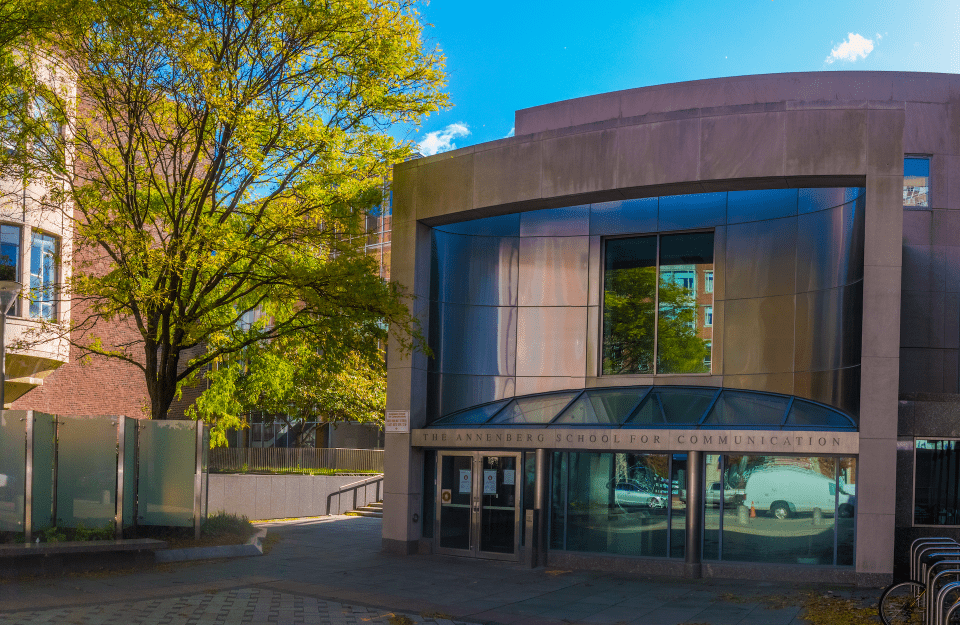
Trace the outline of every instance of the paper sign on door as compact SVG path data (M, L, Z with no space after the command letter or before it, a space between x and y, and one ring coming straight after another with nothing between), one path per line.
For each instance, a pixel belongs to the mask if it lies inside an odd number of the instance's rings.
M483 494L490 494L494 495L497 494L496 470L483 470Z
M462 469L458 472L460 473L459 488L459 494L470 494L471 490L471 471Z
M515 485L515 470L505 469L503 472L503 485Z

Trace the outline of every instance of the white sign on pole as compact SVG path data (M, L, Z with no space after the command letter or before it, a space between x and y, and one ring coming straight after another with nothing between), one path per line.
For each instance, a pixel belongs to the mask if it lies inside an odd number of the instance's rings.
M410 412L407 410L387 410L385 414L385 433L410 433Z

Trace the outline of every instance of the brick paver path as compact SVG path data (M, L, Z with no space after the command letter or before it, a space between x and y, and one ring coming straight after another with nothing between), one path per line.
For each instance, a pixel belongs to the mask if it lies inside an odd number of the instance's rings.
M472 623L507 625L552 625L578 623L600 625L803 625L801 610L804 593L828 591L874 603L879 590L809 584L711 579L691 580L550 568L531 569L516 563L432 555L395 556L381 552L382 520L356 517L320 517L266 525L282 538L268 555L227 560L166 564L134 572L30 579L0 582L0 625L72 624L95 625L208 625L355 624L388 625Z
M364 625L390 622L395 613L386 610L350 605L264 589L245 588L226 591L103 605L85 606L11 613L0 616L0 623L13 625L68 624L99 625L231 625L235 624L306 625ZM428 625L450 625L456 622L441 618L427 618L417 615L403 615L413 622Z

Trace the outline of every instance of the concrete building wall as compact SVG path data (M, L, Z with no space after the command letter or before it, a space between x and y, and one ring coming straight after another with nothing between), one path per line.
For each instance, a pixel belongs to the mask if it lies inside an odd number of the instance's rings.
M826 74L792 74L730 78L637 89L547 105L517 112L517 136L397 165L394 176L394 221L392 278L409 289L413 310L429 328L430 227L483 217L605 201L711 191L861 184L866 187L860 405L861 418L856 570L864 582L886 578L892 572L896 498L897 407L902 359L913 358L911 349L927 349L933 357L955 357L952 335L945 329L951 318L946 286L919 290L924 293L943 293L943 313L915 314L905 303L901 325L901 269L905 231L918 246L949 247L949 231L933 232L936 211L931 208L929 232L921 216L904 218L902 195L904 154L932 155L933 205L946 211L960 209L960 194L950 191L960 182L949 174L960 139L960 77L928 74L833 72ZM422 454L410 447L409 434L387 434L384 549L411 552L421 531L414 519L420 508ZM387 409L410 410L412 428L423 427L427 418L427 359L421 354L403 356L391 349ZM901 326L922 333L924 322L930 329L901 353ZM584 332L595 333L597 327L584 320ZM715 325L723 326L728 311L721 311ZM728 341L722 359L730 362Z

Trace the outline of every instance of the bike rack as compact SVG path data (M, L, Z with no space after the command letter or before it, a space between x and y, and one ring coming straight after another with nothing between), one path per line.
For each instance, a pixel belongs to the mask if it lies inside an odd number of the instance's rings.
M955 575L960 579L960 568L953 568L936 572L937 567L951 565L955 567L960 567L960 560L956 559L951 560L950 559L937 561L929 565L925 581L925 587L932 591L926 593L926 609L928 614L932 613L935 607L934 598L934 592L936 589L938 580L943 577Z
M915 556L913 564L912 580L923 582L926 572L926 564L925 559L935 554L942 554L957 553L960 549L960 544L939 543L932 545L927 545L919 547Z
M960 582L952 582L947 584L938 592L935 605L937 606L936 617L932 624L930 616L935 616L932 614L928 613L926 620L929 625L945 625L944 612L942 604L944 598L949 591L955 589L960 589ZM957 602L948 609L951 611L957 606Z
M914 540L911 544L910 551L910 579L919 581L917 575L919 566L916 560L917 556L917 551L924 546L938 544L960 544L955 539L946 537L923 537Z
M925 584L928 578L929 568L931 564L945 559L960 559L960 546L953 548L939 548L931 550L925 549L920 552L918 559L918 570L919 576L914 580Z

